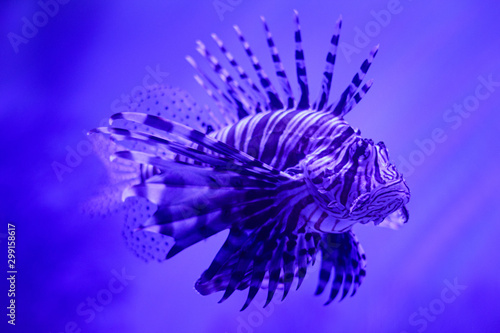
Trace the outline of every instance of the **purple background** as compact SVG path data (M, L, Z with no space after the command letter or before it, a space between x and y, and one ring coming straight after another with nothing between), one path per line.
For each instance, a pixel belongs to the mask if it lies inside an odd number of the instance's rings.
M323 307L326 296L313 297L318 272L310 276L299 291L290 293L286 302L272 305L264 314L253 305L243 313L238 312L247 294L240 292L219 306L220 294L200 297L192 287L201 272L207 267L225 235L221 234L190 248L168 262L145 264L125 248L121 236L122 217L118 214L102 218L90 218L78 210L103 178L104 168L95 154L88 155L59 181L51 166L54 161L65 163L67 145L73 149L86 137L83 133L113 113L111 102L141 84L148 65L169 73L166 83L188 90L197 101L207 103L209 99L193 79L193 71L184 59L186 53L196 56L194 40L201 39L215 52L209 33L216 32L237 55L243 54L231 26L237 22L266 68L271 65L259 16L266 16L291 79L295 81L293 62L293 8L300 11L307 67L312 96L316 98L330 34L340 13L344 19L341 41L354 46L358 29L379 28L371 12L387 9L390 0L363 2L301 1L235 1L220 18L212 1L72 1L60 6L58 13L16 52L6 36L10 32L21 34L23 16L31 20L41 7L34 1L3 1L1 16L0 74L1 172L1 268L6 260L6 223L17 224L17 332L62 332L66 331L99 332L418 332L492 332L500 329L498 240L500 236L500 212L498 208L499 116L500 90L498 86L466 118L445 120L454 104L473 103L479 76L500 81L498 4L493 1L402 1L387 25L372 33L368 43L348 58L340 51L334 77L333 100L344 88L373 45L382 45L368 77L376 79L372 90L347 119L367 137L385 141L396 164L412 160L403 169L412 192L409 223L398 231L362 225L354 228L368 256L367 278L355 297ZM109 286L115 269L136 277L88 323L76 310L79 305ZM449 303L440 302L442 293L449 298L445 281L468 287ZM419 308L433 306L439 313L431 321L418 314ZM446 141L428 144L436 127L443 130ZM5 309L7 285L1 285L0 308ZM427 156L416 141L427 142ZM7 321L2 309L1 326ZM72 320L79 328L71 330Z

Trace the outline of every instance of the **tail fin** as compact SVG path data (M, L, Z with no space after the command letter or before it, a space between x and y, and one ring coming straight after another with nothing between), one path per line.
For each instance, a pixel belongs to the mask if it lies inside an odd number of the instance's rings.
M122 160L114 162L110 162L110 156L116 152L117 148L110 140L102 135L93 135L88 138L93 146L93 150L101 161L105 170L105 174L97 188L93 192L90 198L80 204L79 208L82 213L90 217L100 217L104 218L116 213L123 209L122 202L121 197L122 193L127 187L140 182L140 166L130 161Z

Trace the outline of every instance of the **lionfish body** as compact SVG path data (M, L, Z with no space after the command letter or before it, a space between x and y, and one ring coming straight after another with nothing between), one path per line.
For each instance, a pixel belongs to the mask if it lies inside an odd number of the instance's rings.
M259 79L260 87L247 74L217 36L211 35L239 78L234 78L207 49L203 43L198 42L198 49L222 83L222 87L200 68L191 57L186 58L199 73L194 77L214 100L223 121L218 121L212 112L197 105L187 95L174 89L162 87L151 88L138 106L112 116L111 127L98 129L126 149L115 153L116 157L140 164L139 180L124 191L123 198L142 196L157 206L156 210L127 231L127 237L139 240L138 233L156 233L170 237L167 259L188 247L221 231L229 229L229 235L209 267L194 286L203 295L224 290L223 301L236 290L250 289L244 308L248 307L260 288L268 288L267 305L280 286L285 298L295 278L301 284L310 265L314 263L317 253L321 255L320 277L317 294L322 293L334 272L328 304L340 293L342 300L352 288L351 296L355 293L365 275L366 260L363 251L351 229L355 223L396 226L406 222L408 215L405 205L409 199L409 191L402 177L391 163L384 145L362 137L343 118L361 99L371 86L372 81L360 85L378 49L374 48L336 103L328 104L329 95L341 22L339 18L328 54L320 94L315 102L310 102L298 17L296 13L295 54L300 98L295 98L267 24L263 21L277 76L283 93L279 94L260 65L238 27L236 31ZM190 113L197 121L188 121Z

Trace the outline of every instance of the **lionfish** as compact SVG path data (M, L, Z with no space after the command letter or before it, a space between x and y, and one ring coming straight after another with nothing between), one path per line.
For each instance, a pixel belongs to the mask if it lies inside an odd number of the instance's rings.
M199 105L183 90L162 86L151 86L141 94L139 102L129 106L127 110L110 116L110 125L92 131L108 134L118 148L111 158L135 163L137 167L136 181L124 190L122 200L136 200L127 215L125 234L130 246L159 260L168 259L194 244L224 230L229 229L227 238L210 265L195 283L196 290L203 295L224 291L221 302L225 300L236 290L250 289L242 310L247 307L261 288L267 288L267 306L278 288L282 289L284 300L296 278L298 289L319 252L322 257L316 294L322 294L334 272L328 304L338 296L342 301L352 288L351 296L355 294L366 273L366 257L352 229L355 223L397 227L408 221L408 212L405 206L411 196L402 176L390 162L384 143L365 139L343 119L356 106L371 87L372 79L361 85L379 47L374 47L336 103L328 103L341 25L341 16L337 22L327 55L319 95L315 101L310 100L298 13L295 10L295 61L300 97L295 97L266 20L262 17L268 45L282 94L278 93L238 26L233 26L258 79L257 85L214 33L212 37L231 67L225 68L200 40L197 50L215 73L210 76L190 57L185 57L198 73L194 77L218 106L213 110Z

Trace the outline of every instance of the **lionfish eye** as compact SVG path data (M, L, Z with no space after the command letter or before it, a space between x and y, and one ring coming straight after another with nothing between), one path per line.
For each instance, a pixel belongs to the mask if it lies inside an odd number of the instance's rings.
M359 157L365 157L365 158L369 156L370 152L369 145L370 147L368 140L362 140L358 142L357 142L355 148L354 146L355 151L352 151L353 155L357 155Z

